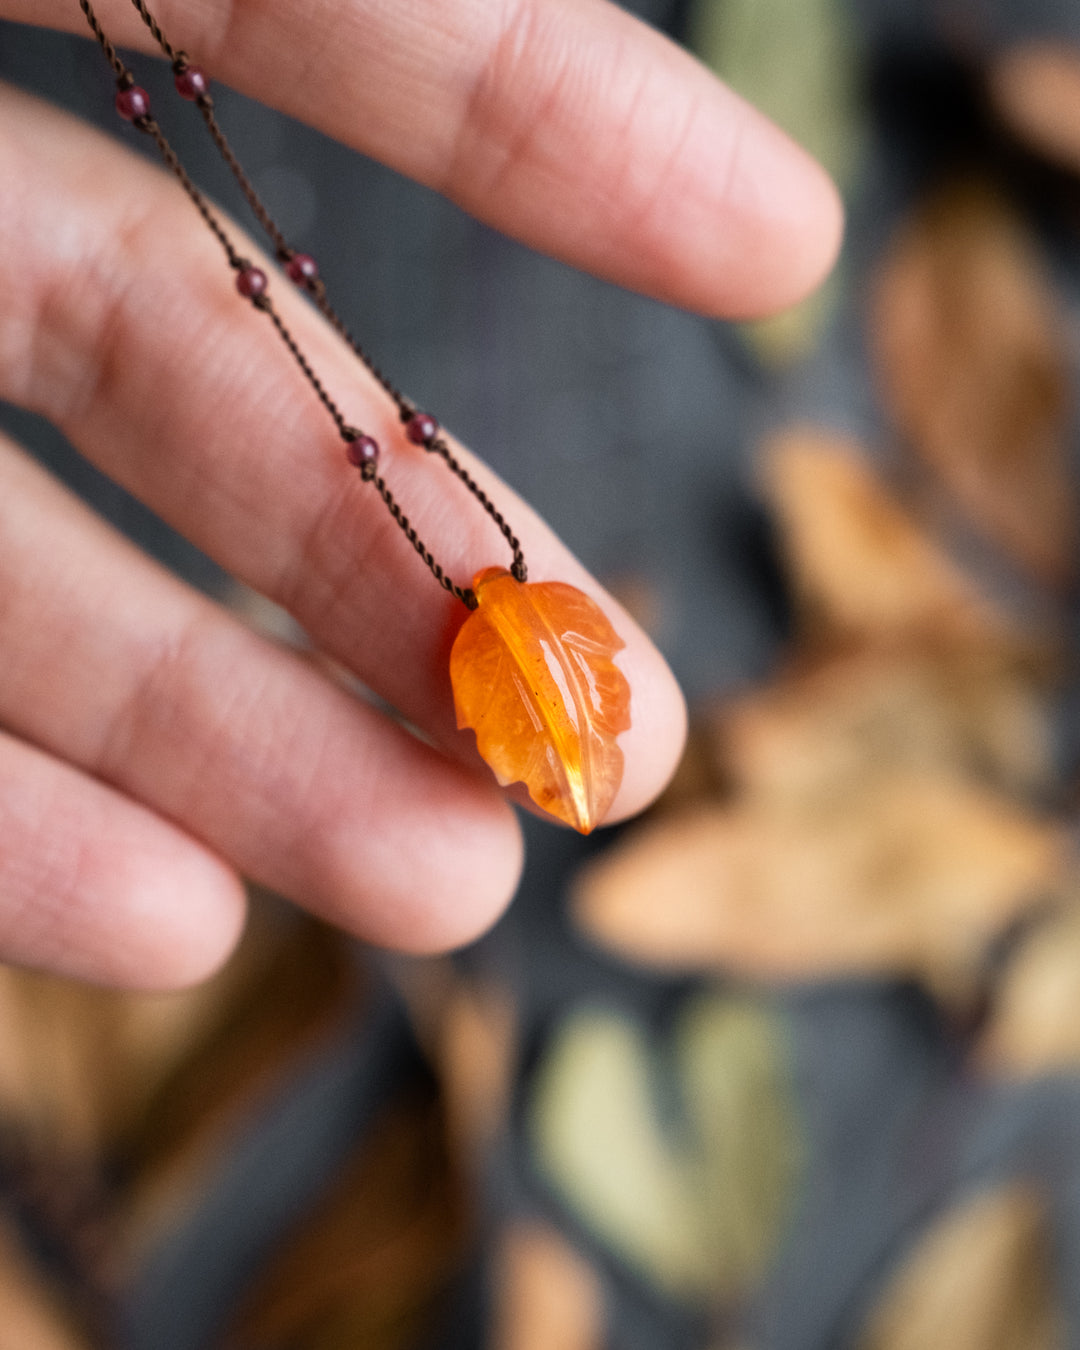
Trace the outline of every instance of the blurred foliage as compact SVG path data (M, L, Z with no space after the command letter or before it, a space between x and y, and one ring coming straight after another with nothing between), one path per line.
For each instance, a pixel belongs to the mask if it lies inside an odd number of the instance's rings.
M1080 1072L1080 898L1074 894L1058 905L1036 916L1005 968L995 990L993 1006L976 1052L981 1069L1007 1079L1019 1080L1047 1075Z
M891 228L865 247L849 303L879 420L790 416L759 446L760 484L795 613L791 640L777 668L755 686L698 709L686 763L666 803L585 864L571 884L573 961L625 991L622 1000L583 988L525 1027L526 980L446 961L396 962L391 977L434 1075L387 1094L328 1188L279 1237L228 1329L227 1350L402 1350L438 1332L447 1294L483 1234L491 1350L596 1350L611 1345L612 1304L631 1285L688 1314L711 1350L751 1344L739 1317L762 1294L803 1212L818 1146L803 1115L796 1041L769 981L918 981L952 1016L954 1067L967 1088L1080 1073L1080 902L1071 801L1056 764L1054 702L1071 667L1077 565L1075 307L1048 258L1047 239L1080 245L1080 53L1042 39L989 50L973 78L988 139L961 169L911 182ZM125 1291L212 1191L225 1161L327 1043L372 1034L373 969L351 941L263 896L236 958L206 986L173 996L118 995L19 970L0 971L0 1350L84 1350L112 1345ZM905 1217L849 1307L833 1311L863 1350L1055 1350L1064 1343L1049 1192L995 1176ZM731 0L695 8L697 48L723 75L845 178L859 161L864 111L854 96L859 54L835 0ZM823 310L810 307L755 333L761 353L790 355L822 335ZM626 598L645 616L661 603L645 585ZM524 955L525 964L567 954L556 945ZM952 145L951 128L933 123L935 149ZM504 1184L510 1156L525 1200Z
M880 482L856 447L818 430L795 428L771 441L765 470L798 603L797 645L775 679L711 711L699 729L727 789L720 800L694 802L634 831L582 872L575 890L575 912L592 937L634 961L666 968L800 978L847 972L921 977L945 1002L961 1004L979 996L981 972L995 941L1026 909L1064 891L1071 868L1068 828L1038 805L1054 774L1047 701L1055 670L1051 639L1007 616L957 567L901 498Z
M604 1344L603 1294L597 1273L557 1229L533 1220L508 1224L500 1234L492 1268L495 1297L489 1340L491 1350L597 1350Z
M1060 1350L1066 1345L1048 1274L1050 1253L1046 1230L1045 1206L1039 1196L1018 1182L984 1193L964 1198L920 1235L909 1254L889 1280L859 1344L859 1350L936 1350L945 1345L954 1350Z
M841 185L850 185L858 156L862 116L857 83L859 66L855 29L845 5L835 0L726 0L722 3L702 3L694 6L688 37L690 46L728 85L772 119L822 163Z
M783 1021L767 1007L732 997L702 995L685 1006L666 1043L655 1043L632 1020L612 1010L577 1011L562 1023L547 1049L533 1085L530 1115L533 1144L538 1163L585 1226L644 1275L669 1292L710 1300L734 1298L760 1276L783 1232L802 1160Z
M1019 41L996 53L988 72L988 88L995 107L1005 124L1035 152L1049 161L1075 173L1080 172L1080 50L1065 42L1036 37Z
M446 1133L438 1096L414 1093L384 1109L359 1151L313 1214L303 1216L282 1251L268 1262L225 1344L229 1350L403 1350L415 1345L437 1319L438 1305L460 1260L465 1231L465 1206L448 1151Z
M841 0L751 0L705 0L692 7L688 37L691 47L730 87L772 119L823 164L843 190L851 187L865 136L857 79L859 64L854 26ZM781 314L746 325L757 351L768 359L789 361L809 350L832 311L841 289L838 274L804 301Z
M1069 393L1065 319L1025 224L1005 198L987 182L955 180L932 194L905 223L878 269L870 328L885 405L916 455L938 476L946 493L975 526L1044 584L1062 590L1073 580L1076 564L1077 511L1069 448Z

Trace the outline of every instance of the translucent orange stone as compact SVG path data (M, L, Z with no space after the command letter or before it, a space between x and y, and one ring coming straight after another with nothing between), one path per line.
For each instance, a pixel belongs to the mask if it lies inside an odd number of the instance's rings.
M520 583L501 567L480 571L472 583L479 604L462 626L452 648L450 668L458 726L475 730L480 753L503 785L521 780L538 807L587 834L603 819L619 788L624 760L615 738L630 727L630 686L611 658L624 646L603 611L580 590L561 582Z

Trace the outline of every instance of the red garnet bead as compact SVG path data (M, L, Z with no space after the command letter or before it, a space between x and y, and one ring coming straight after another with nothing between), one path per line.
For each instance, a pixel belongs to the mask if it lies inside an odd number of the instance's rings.
M314 258L304 253L295 253L289 259L286 265L286 273L290 280L301 286L310 284L318 278L319 272L318 266Z
M357 467L362 469L366 466L373 466L377 463L380 451L378 444L375 439L365 434L359 434L347 442L346 449L346 455L350 463Z
M138 86L133 85L118 91L115 98L115 110L124 120L133 121L148 115L150 110L150 102L149 97L145 90Z
M246 298L254 299L260 296L267 290L267 276L263 270L255 266L247 265L239 270L236 279L236 287L239 293Z
M209 82L204 72L198 66L186 66L175 73L174 81L175 87L180 96L189 101L194 101L208 92Z
M418 445L428 445L440 429L435 417L423 412L417 412L410 417L405 425L405 434L410 441Z

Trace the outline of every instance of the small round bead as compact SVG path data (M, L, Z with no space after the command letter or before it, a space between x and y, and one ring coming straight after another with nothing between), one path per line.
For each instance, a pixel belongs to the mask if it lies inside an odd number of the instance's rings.
M149 114L150 108L150 101L147 92L142 88L134 85L118 91L115 98L115 110L124 120L134 121Z
M426 445L434 438L439 429L438 421L428 413L418 412L411 416L405 425L405 434L410 441L418 445Z
M286 273L290 280L299 285L309 284L317 279L319 272L318 266L314 258L304 253L294 253L286 265Z
M239 293L246 298L254 299L263 294L266 290L268 282L266 274L262 269L252 266L245 266L239 270L236 279L236 287Z
M174 81L177 92L188 101L193 101L208 92L209 82L204 72L198 66L186 66L175 74Z
M360 434L346 443L346 455L349 462L356 467L363 469L367 465L373 466L377 463L380 452L378 444L374 438L364 434Z

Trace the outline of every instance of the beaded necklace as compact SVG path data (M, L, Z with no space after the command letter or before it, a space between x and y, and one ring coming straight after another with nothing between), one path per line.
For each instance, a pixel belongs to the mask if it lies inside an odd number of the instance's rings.
M466 588L455 583L425 545L379 471L381 448L375 439L352 425L330 395L272 302L268 273L239 252L213 209L189 175L151 112L150 100L102 28L90 0L78 2L116 78L115 109L119 116L154 141L161 157L223 249L239 295L268 317L344 442L344 458L376 489L397 524L438 583L470 610L455 639L450 658L450 678L458 727L475 731L478 750L503 786L521 780L540 809L587 834L601 821L612 804L622 779L623 757L616 738L630 726L630 688L612 658L624 645L599 607L580 590L559 581L529 582L522 546L502 514L453 453L436 419L399 391L369 357L330 304L315 258L290 247L238 160L218 122L206 73L171 43L143 0L130 0L171 65L177 94L196 108L289 280L306 294L396 406L405 442L440 458L498 527L512 555L510 568L484 567Z

